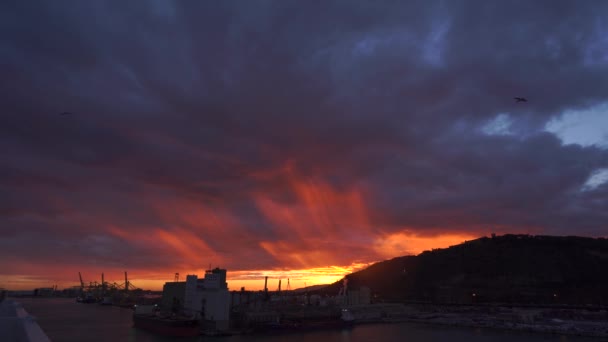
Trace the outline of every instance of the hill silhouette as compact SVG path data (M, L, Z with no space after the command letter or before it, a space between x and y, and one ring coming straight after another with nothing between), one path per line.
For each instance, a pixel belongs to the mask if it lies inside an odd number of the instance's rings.
M347 276L349 290L364 286L370 288L376 301L418 301L436 303L490 303L608 305L608 239L599 238L517 235L484 237L447 248L427 251L415 256L404 256L377 263L363 270ZM341 280L323 289L324 293L336 295L341 285Z

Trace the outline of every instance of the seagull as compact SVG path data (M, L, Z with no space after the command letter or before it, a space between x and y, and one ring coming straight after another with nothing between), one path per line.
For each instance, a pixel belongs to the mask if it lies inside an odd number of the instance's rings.
M522 97L514 97L514 99L515 99L517 103L522 102L527 102L527 99L526 99Z

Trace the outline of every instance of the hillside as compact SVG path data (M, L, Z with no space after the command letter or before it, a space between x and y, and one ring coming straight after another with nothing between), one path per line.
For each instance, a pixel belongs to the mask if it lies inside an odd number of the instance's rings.
M484 237L444 249L428 251L416 256L404 256L381 262L348 276L350 290L363 286L369 287L377 301L420 301L442 303L479 303L488 302L540 304L558 303L563 304L608 304L608 239L597 238L515 235L506 235L489 238ZM337 294L342 282L337 282L323 290L328 294Z

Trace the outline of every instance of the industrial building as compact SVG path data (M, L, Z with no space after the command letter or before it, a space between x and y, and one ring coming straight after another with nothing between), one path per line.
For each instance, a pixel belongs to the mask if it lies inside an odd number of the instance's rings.
M216 331L225 331L229 329L230 306L230 295L226 281L226 269L215 268L211 270L206 270L204 278L199 279L197 275L187 275L185 282L169 282L164 284L161 306L164 310L174 310L179 309L185 314L200 319L204 330Z
M168 282L164 284L161 308L165 311L171 311L175 314L180 314L200 320L202 330L209 332L235 330L243 331L262 326L284 322L296 323L301 325L314 324L321 322L342 322L340 317L344 308L365 306L370 304L370 288L362 287L348 289L346 280L344 286L336 296L332 296L291 290L288 282L287 290L281 291L281 279L277 291L268 291L266 276L263 291L247 291L243 288L239 291L229 291L227 286L225 269L215 268L205 272L204 278L199 279L197 275L186 275L186 281L179 282L177 273L174 282Z

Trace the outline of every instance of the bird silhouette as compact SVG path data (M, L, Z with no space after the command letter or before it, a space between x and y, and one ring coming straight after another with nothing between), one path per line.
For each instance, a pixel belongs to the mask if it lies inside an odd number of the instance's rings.
M517 103L522 102L527 102L527 99L522 97L514 97L514 99L515 99Z

